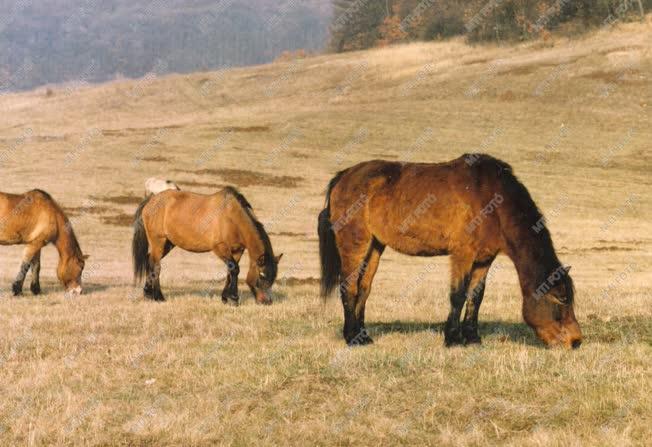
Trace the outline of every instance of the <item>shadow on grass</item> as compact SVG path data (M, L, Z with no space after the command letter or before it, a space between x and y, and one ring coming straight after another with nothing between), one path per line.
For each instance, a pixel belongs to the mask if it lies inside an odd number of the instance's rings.
M96 292L102 292L114 287L113 285L102 284L96 283L92 283L84 282L83 284L83 288L84 294L88 294Z
M5 298L11 298L20 299L33 298L38 299L65 293L63 286L57 282L49 282L41 281L41 291L38 295L34 295L31 291L29 281L23 287L22 293L18 296L14 296L10 286L7 288L0 289L0 297ZM83 296L90 294L107 290L114 287L113 285L108 285L104 284L83 282Z
M531 329L524 323L519 323L499 321L479 322L479 328L480 336L484 339L497 339L500 341L510 341L518 343L522 343L534 346L543 346L536 337ZM430 332L443 333L445 322L439 322L432 323L426 322L416 322L394 321L392 322L387 322L367 323L367 328L372 336L381 336L388 333L399 333Z
M595 342L599 343L618 344L644 343L652 346L652 318L645 316L626 316L602 320L590 317L580 323L584 337L584 343ZM508 341L536 346L544 347L534 333L525 323L497 321L486 321L479 323L480 336L484 339L496 339L500 341ZM385 334L393 333L434 332L443 333L444 322L438 322L432 323L424 322L394 321L392 322L372 322L367 324L367 328L372 336L380 337Z
M219 280L215 281L195 281L192 286L176 287L163 285L162 288L163 293L167 299L174 299L187 296L191 296L213 300L221 301L221 297L225 282L224 280ZM239 282L238 286L239 290L240 304L250 301L255 301L255 298L246 284ZM278 303L286 301L288 297L287 293L276 290L276 286L271 288L272 303Z

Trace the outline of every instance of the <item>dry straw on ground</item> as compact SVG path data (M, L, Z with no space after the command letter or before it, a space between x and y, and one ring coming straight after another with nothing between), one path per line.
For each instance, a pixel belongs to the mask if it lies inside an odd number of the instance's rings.
M652 22L616 26L573 42L559 40L542 49L536 42L512 47L468 47L460 41L425 43L222 72L109 83L68 92L58 88L0 97L3 190L19 192L39 186L76 214L72 219L84 251L91 255L85 276L87 295L67 300L55 282L55 250L43 254L44 296L11 298L8 289L17 268L21 247L2 247L0 317L0 444L6 445L271 445L426 444L449 445L640 445L649 442L652 413L652 309L650 297L652 236L650 187L652 80ZM368 305L367 320L376 345L347 350L341 339L341 309L336 299L324 305L317 297L316 217L323 204L323 188L338 169L368 158L444 161L472 151L485 151L510 162L545 212L562 261L572 265L577 288L578 318L586 334L583 348L572 352L544 349L521 320L519 288L512 265L500 257L490 279L481 315L482 347L444 349L440 328L448 309L447 259L408 258L389 252L383 258ZM226 270L213 256L174 252L164 262L162 282L170 300L163 304L144 302L130 284L130 231L123 216L132 214L146 178L154 175L171 178L187 188L208 193L216 185L237 182L272 235L276 252L285 252L273 307L256 306L247 291L241 308L228 307L205 293L221 290ZM83 212L89 199L98 212Z

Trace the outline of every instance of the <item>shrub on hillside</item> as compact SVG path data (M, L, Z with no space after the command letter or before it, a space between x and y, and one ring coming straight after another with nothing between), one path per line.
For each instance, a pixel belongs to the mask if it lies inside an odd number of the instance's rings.
M639 16L639 0L384 0L333 0L334 7L333 24L331 31L331 50L339 52L414 40L430 40L465 34L470 42L521 40L548 36L550 31L562 24L572 22L575 30L584 30ZM640 0L645 11L652 11L652 0Z

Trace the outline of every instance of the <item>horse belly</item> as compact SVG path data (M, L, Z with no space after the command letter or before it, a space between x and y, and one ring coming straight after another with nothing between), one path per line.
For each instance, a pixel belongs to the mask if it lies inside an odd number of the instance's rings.
M379 215L371 218L371 231L375 238L382 243L403 254L414 256L437 256L449 254L449 244L447 235L442 230L442 226L433 221L427 221L423 219L398 218L386 214L383 216Z
M167 239L176 246L190 252L201 253L212 251L214 247L212 241L206 235L187 227L183 231L173 230L167 232Z

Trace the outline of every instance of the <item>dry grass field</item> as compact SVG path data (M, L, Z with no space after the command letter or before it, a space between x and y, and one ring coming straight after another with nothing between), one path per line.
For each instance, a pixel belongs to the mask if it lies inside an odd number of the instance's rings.
M71 85L0 97L0 157L3 191L20 192L39 187L51 193L68 211L84 252L90 255L84 277L86 294L67 299L55 279L56 252L52 246L43 252L43 296L11 297L10 284L17 271L22 247L1 247L0 350L0 445L488 445L649 445L652 425L652 207L650 166L652 162L652 16L645 23L623 24L571 41L559 38L513 46L466 46L461 40L415 44L227 71L120 81L97 86ZM367 324L376 344L363 348L347 349L341 337L342 311L338 298L324 303L318 298L318 255L316 221L328 180L340 169L366 159L445 161L467 152L486 152L509 162L544 211L562 262L573 265L578 317L586 338L579 351L545 349L520 317L521 294L510 260L501 256L492 269L481 313L482 346L444 348L441 328L448 311L448 259L410 258L386 251L367 308ZM218 297L227 272L214 256L174 251L163 263L162 285L168 301L162 304L145 301L131 282L131 217L144 192L144 180L152 175L173 179L184 189L207 193L230 183L242 189L270 233L275 252L283 253L273 306L257 306L245 287L240 307L224 306Z

